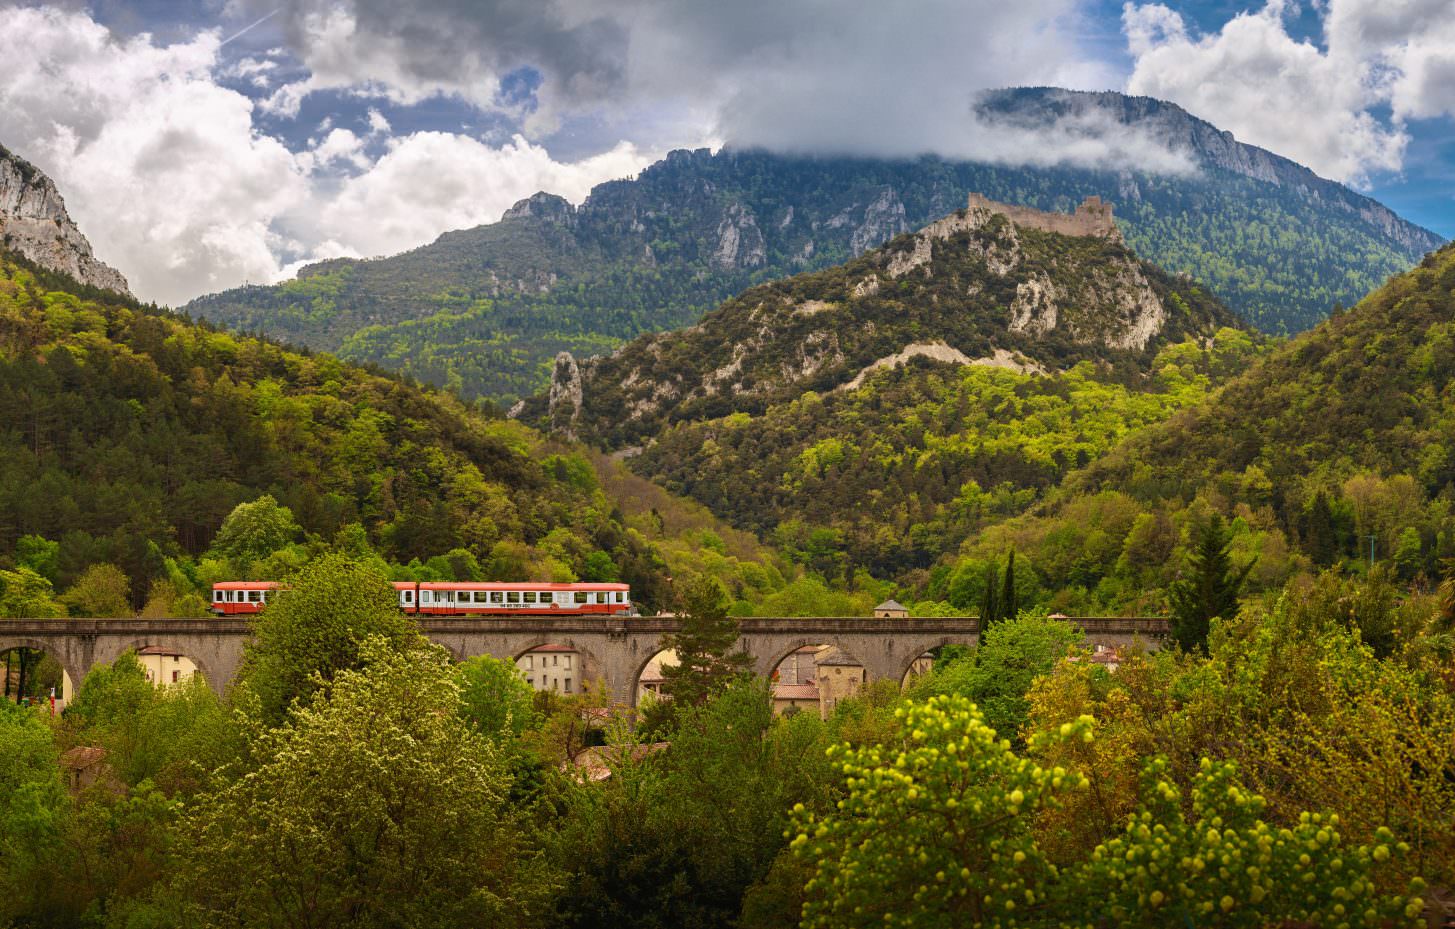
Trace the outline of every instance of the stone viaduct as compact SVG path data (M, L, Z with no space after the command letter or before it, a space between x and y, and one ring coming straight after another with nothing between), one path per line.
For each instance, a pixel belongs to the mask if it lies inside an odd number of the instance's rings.
M448 649L458 661L481 653L509 659L546 644L566 645L581 654L583 680L603 680L616 703L634 704L637 682L647 663L660 651L662 636L679 630L681 621L673 618L592 616L530 619L497 617L420 618L419 628L425 636ZM59 661L75 687L93 665L112 662L128 650L151 646L166 647L190 658L215 690L222 693L239 668L245 643L252 636L250 619L0 619L0 653L19 646L42 650ZM740 648L754 658L756 672L768 677L791 652L805 645L832 645L862 662L870 681L886 678L902 680L914 660L931 649L950 644L975 645L980 637L977 618L831 618L745 618L740 621ZM1154 650L1168 630L1165 619L1082 617L1066 619L1080 628L1090 645L1123 646L1139 643Z

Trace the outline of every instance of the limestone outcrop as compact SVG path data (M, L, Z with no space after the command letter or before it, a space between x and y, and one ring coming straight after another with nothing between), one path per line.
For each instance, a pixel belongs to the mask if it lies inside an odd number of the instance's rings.
M95 257L89 242L68 215L64 202L51 179L32 165L0 146L0 245L47 269L67 274L83 284L113 291L130 296L129 286L124 276Z

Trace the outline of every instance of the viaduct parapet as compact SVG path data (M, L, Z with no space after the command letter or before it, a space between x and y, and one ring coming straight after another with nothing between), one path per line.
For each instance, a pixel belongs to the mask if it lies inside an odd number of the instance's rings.
M457 617L420 620L419 629L426 637L449 650L457 660L483 654L512 659L545 644L568 645L581 655L584 679L603 681L616 703L634 705L638 679L649 661L660 651L662 636L680 631L680 619L588 616L525 620L515 617ZM140 619L0 620L0 652L17 647L37 648L56 658L76 687L93 666L114 661L128 650L158 645L189 657L216 692L223 693L241 665L244 646L253 633L250 619ZM828 618L742 618L739 647L753 658L756 672L766 677L793 651L805 645L832 645L861 662L870 681L886 678L902 681L915 659L931 650L948 644L977 645L981 626L977 618ZM1154 651L1167 633L1167 621L1160 618L1071 617L1065 620L1081 628L1089 645L1124 647L1137 643Z
M1032 208L1001 203L991 200L978 193L971 192L968 198L968 207L971 211L983 210L1004 215L1017 226L1071 236L1096 237L1122 242L1122 236L1114 221L1112 205L1097 196L1089 196L1070 214L1040 211Z

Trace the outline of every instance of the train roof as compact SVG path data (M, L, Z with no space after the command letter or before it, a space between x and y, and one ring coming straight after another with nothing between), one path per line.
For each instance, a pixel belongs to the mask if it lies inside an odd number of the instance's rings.
M281 587L280 583L275 581L225 581L212 584L214 590L272 590Z
M548 582L417 582L419 588L425 590L435 590L538 591L542 590L557 591L629 591L629 585L622 583L570 583ZM416 582L407 581L397 581L393 583L397 590L410 589L416 586Z

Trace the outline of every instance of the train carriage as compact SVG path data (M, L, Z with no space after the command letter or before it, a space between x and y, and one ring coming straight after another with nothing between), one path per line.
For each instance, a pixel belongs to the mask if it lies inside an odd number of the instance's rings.
M406 612L433 615L629 615L632 611L628 585L616 583L466 582L395 582L401 609Z
M213 584L211 610L216 615L238 615L255 614L261 611L281 586L278 582L264 581L233 581Z
M629 585L617 583L475 582L410 582L394 582L400 610L412 614L443 616L488 615L633 615ZM283 585L269 581L233 581L213 584L211 609L217 615L257 614Z

